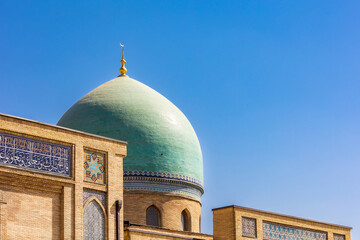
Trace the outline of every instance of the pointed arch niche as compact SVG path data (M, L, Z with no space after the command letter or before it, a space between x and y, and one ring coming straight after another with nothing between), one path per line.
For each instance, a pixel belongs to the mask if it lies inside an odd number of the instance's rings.
M105 210L102 205L97 198L93 197L92 197L88 199L84 205L83 218L83 229L84 233L83 238L85 240L91 240L96 239L101 240L105 240L106 218Z
M181 221L182 231L191 231L191 219L190 212L186 209L184 209L181 213Z
M147 208L146 213L146 225L152 226L161 227L161 214L159 210L156 206L152 205L151 206Z

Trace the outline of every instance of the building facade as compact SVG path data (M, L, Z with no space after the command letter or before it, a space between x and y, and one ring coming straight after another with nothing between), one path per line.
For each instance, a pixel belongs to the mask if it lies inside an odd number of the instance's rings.
M158 92L126 75L125 60L123 55L121 70L118 77L101 85L76 102L61 118L56 126L11 116L0 114L0 239L12 240L25 239L73 239L96 240L110 239L143 240L166 239L219 240L248 239L287 240L350 240L350 228L250 209L232 206L213 210L214 235L201 234L201 197L204 192L203 183L203 162L200 144L192 126L184 114L173 104Z
M262 239L260 240L340 240L351 239L350 233L351 227L344 226L320 222L312 220L274 213L238 206L229 206L225 207L213 209L213 213L214 239L219 240Z
M123 203L123 184L122 177L123 159L126 155L126 142L107 138L73 130L1 114L0 119L0 231L1 239L116 239L118 233L123 237L123 229L117 233L116 224L123 221L123 208L116 209L116 202Z

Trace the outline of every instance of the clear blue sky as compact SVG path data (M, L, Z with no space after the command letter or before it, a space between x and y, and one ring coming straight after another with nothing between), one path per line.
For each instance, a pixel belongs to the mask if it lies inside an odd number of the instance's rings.
M360 95L360 1L200 1L86 1L0 1L0 71L1 91L0 112L54 124L73 103L99 85L117 76L120 63L120 42L125 43L128 74L163 94L183 111L195 128L201 143L204 157L205 191L203 198L203 232L212 233L212 208L234 204L345 225L353 226L353 239L360 239Z

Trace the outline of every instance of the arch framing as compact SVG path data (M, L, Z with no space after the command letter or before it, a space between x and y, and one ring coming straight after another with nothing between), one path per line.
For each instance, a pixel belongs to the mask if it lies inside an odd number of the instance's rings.
M191 216L190 211L186 208L182 210L181 214L181 218L182 230L185 231L191 231L191 225L192 227L191 220Z
M153 226L154 226L156 225L152 225L148 223L148 212L150 208L154 208L156 210L158 217L157 215L158 226L155 227L162 227L162 216L163 216L162 212L159 207L154 204L153 204L146 208L145 216L146 214L146 225Z
M84 238L84 229L85 231L84 224L84 215L86 207L93 201L96 203L97 203L101 210L103 215L104 215L104 239L106 239L108 238L107 234L108 230L107 217L106 211L102 203L94 196L90 197L89 197L83 205L82 218L83 228L83 232L82 230L83 237L81 238Z

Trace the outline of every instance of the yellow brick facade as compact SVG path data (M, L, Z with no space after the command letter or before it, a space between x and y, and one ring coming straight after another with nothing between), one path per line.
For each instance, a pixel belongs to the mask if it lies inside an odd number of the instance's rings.
M6 222L6 232L5 239L61 239L61 198L61 192L43 191L29 188L25 190L16 186L1 184L0 188L2 199L6 199L6 204L3 205L1 210L5 217L7 218L2 221ZM12 183L22 184L20 182L15 182Z
M190 232L186 232L174 230L159 228L147 226L127 226L129 227L125 227L125 240L183 240L185 239L192 240L196 239L201 240L213 240L213 236L212 235Z
M193 199L187 198L180 196L151 193L135 193L124 191L124 216L125 220L133 224L146 225L146 212L147 208L153 205L160 211L161 217L160 222L162 227L167 229L180 230L182 229L181 220L181 214L183 210L187 209L189 213L190 217L191 229L190 227L191 232L200 232L201 205L199 201Z
M126 142L119 141L68 129L6 115L0 115L0 132L8 134L72 147L72 172L71 177L55 176L55 175L12 166L0 165L0 239L83 239L83 189L93 190L104 193L107 199L105 209L106 213L105 234L107 239L116 239L116 211L115 200L123 201L123 159L126 155ZM84 182L84 152L85 148L106 154L105 184L100 184ZM123 227L121 223L120 238L123 239ZM120 213L120 222L123 222L123 209Z
M272 223L281 226L326 233L327 237L327 240L333 240L334 233L337 234L344 235L346 240L351 240L350 232L351 228L349 227L326 223L284 215L253 209L237 206L231 206L222 208L213 209L213 221L214 229L213 231L215 240L234 240L267 239L263 237L263 223ZM256 221L256 237L249 237L243 235L242 228L242 221L243 217L253 219Z
M271 223L283 226L326 233L327 240L333 240L333 234L345 235L345 240L351 240L350 232L351 228L347 227L252 209L236 206L230 206L213 210L213 235L200 234L201 204L199 200L180 195L160 193L123 191L123 159L126 155L127 143L116 140L11 116L0 114L0 132L50 143L71 146L72 151L71 176L65 177L4 164L0 164L0 240L37 239L84 239L84 207L91 202L91 198L84 202L84 191L94 191L107 197L105 203L95 198L105 216L105 239L114 240L153 240L157 239L170 240L191 239L214 240L240 240L263 239L263 223ZM100 184L89 181L84 181L84 150L103 154L105 171L104 184ZM146 226L146 209L153 205L160 211L161 216L160 223L161 227ZM242 227L244 217L256 221L256 237L243 236ZM190 231L182 231L181 214L184 209L190 216ZM116 201L121 201L122 206L117 223ZM129 221L125 227L123 221Z

